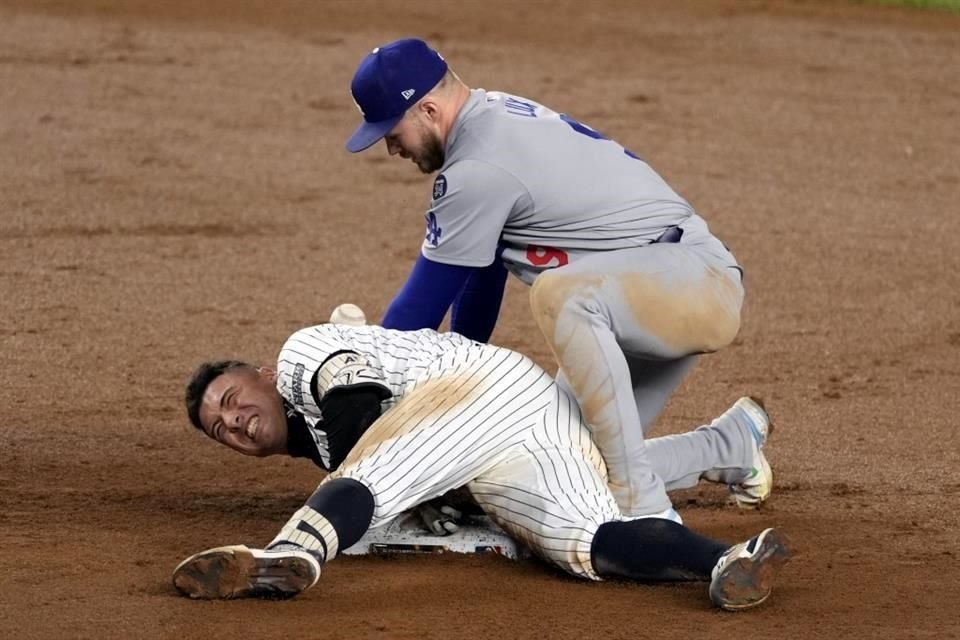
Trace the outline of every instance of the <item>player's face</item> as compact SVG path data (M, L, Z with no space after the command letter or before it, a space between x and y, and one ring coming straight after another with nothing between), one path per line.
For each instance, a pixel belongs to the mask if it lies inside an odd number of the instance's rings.
M287 452L287 423L281 395L275 385L275 375L273 371L242 368L234 368L227 371L216 378L209 384L204 394L199 411L200 421L208 436L245 455L265 456Z
M414 162L423 173L429 174L442 168L445 161L445 149L438 133L425 124L419 112L415 109L411 109L407 114L384 138L390 155L399 155Z

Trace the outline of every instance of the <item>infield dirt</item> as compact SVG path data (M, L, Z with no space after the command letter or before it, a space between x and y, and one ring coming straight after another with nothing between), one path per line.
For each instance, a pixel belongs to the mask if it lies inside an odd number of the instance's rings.
M402 2L0 0L0 407L0 636L12 638L659 638L958 638L960 592L960 206L960 16L823 2L758 1ZM340 302L356 302L378 320L418 253L432 178L378 149L353 157L342 148L359 117L347 90L355 64L372 46L410 34L430 39L469 85L526 95L579 118L642 155L701 212L746 268L743 331L731 347L703 359L669 404L654 433L672 433L702 424L745 393L763 396L779 426L768 450L777 475L776 496L761 512L739 512L712 486L675 496L684 519L699 532L734 541L776 525L800 548L768 604L752 612L728 615L711 608L704 585L658 586L580 582L538 563L481 557L341 558L327 566L317 587L289 602L198 603L176 596L169 573L184 556L214 545L266 542L322 478L308 461L247 459L220 448L187 426L180 399L187 374L204 358L234 356L270 364L288 333L321 320ZM511 281L495 339L556 370L529 314L525 287Z

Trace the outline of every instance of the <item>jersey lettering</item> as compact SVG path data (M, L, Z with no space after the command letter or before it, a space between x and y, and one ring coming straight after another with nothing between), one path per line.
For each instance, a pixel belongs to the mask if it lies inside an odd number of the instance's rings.
M536 246L532 245L528 247L526 256L528 260L532 265L540 267L561 267L569 263L568 255L562 250L551 247ZM558 264L551 264L555 259Z
M292 383L291 388L294 405L301 410L304 406L302 387L303 375L305 371L305 364L297 362L292 375Z
M517 99L513 97L508 97L505 101L505 108L508 113L515 115L526 117L536 118L535 106L529 103Z
M577 132L593 139L609 141L609 138L588 126L564 114L558 114L561 119ZM624 154L631 158L641 160L639 156L623 147Z

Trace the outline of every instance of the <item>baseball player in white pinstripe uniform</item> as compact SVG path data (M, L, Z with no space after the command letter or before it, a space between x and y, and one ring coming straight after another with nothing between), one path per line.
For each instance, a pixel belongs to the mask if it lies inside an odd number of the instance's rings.
M606 467L575 402L541 367L517 352L430 330L403 332L375 327L326 324L299 330L287 340L280 353L276 372L239 362L208 363L199 367L187 387L187 409L194 425L219 442L248 455L307 455L331 471L314 493L263 550L239 546L217 547L186 559L174 572L175 587L193 598L290 597L315 584L323 564L360 539L369 528L384 525L409 508L462 486L500 527L544 559L577 576L596 580L612 576L646 580L710 580L710 599L725 610L752 608L769 597L775 573L791 555L784 535L772 528L734 547L704 538L684 527L672 507L643 519L624 516L607 486ZM752 434L770 428L763 409L744 398L713 424L685 434L649 440L659 459L676 461L657 470L667 482L712 469L725 469L756 445ZM725 443L697 449L728 453L728 459L678 461L700 439Z
M408 279L387 310L381 325L397 329L437 328L451 307L451 330L486 342L496 323L508 270L529 286L531 310L560 367L558 383L576 396L609 470L611 491L625 514L643 515L670 508L665 479L655 472L659 464L644 438L672 393L701 354L715 351L729 344L739 332L743 292L741 268L727 247L711 233L704 219L643 159L581 122L527 98L465 86L439 54L419 39L402 39L375 49L360 62L350 89L364 121L347 142L348 151L359 152L383 139L389 153L412 161L425 173L437 172L426 216L426 232L420 255ZM755 482L750 490L734 493L740 505L755 505L768 498L773 474L764 459L735 477L707 475L742 488L745 478Z

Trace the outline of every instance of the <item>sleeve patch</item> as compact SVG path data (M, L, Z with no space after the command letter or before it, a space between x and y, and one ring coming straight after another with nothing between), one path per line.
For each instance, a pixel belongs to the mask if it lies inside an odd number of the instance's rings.
M447 190L447 181L446 177L441 173L435 180L433 187L433 199L436 200L442 197L446 194Z
M439 224L437 217L434 211L429 211L426 215L426 228L425 241L433 247L438 247L443 231Z

